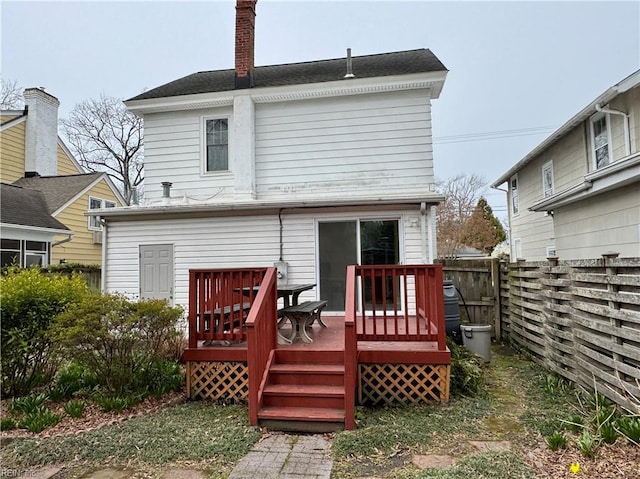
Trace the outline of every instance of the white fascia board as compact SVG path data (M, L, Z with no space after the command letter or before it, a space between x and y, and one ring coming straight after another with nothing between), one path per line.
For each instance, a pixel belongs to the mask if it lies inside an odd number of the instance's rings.
M508 181L511 176L520 170L543 152L559 139L563 137L581 123L586 120L596 112L596 105L609 103L613 99L620 94L640 85L640 69L621 81L617 84L609 88L554 132L511 168L490 185L494 188Z
M174 213L228 212L232 211L243 212L280 209L294 209L356 206L368 206L410 204L418 204L422 202L433 205L443 202L445 198L443 194L436 193L420 197L412 196L403 197L397 196L390 198L359 199L302 201L292 201L288 202L276 201L263 202L257 201L241 203L235 202L211 204L183 205L184 204L149 206L131 206L120 208L114 208L96 209L84 214L88 216L100 216L101 218L120 217Z
M128 101L124 102L128 109L137 115L142 116L147 113L232 106L234 97L241 95L249 95L255 103L263 103L343 96L391 91L398 91L416 89L430 89L430 99L438 98L447 75L447 71L439 71L406 75L398 75L382 77L346 79L328 82L244 89L151 99Z
M32 226L4 223L0 223L0 228L2 231L2 237L8 238L11 233L15 234L19 233L22 234L40 235L52 238L57 235L66 235L73 234L72 230L52 229Z
M107 173L103 173L98 177L91 183L60 207L51 214L51 216L55 217L61 212L72 204L76 201L83 195L87 193L92 188L101 181L105 180L110 189L116 194L118 199L122 205L125 205L125 202L122 196L115 187L108 177Z
M571 188L536 203L529 208L530 211L549 211L559 207L564 206L607 191L625 186L636 182L640 182L640 153L637 153L627 158L614 162L606 167L591 173L584 177L584 182Z
M0 132L5 131L5 130L17 125L26 121L27 115L26 115L22 113L24 112L20 111L16 113L23 116L19 116L0 125Z

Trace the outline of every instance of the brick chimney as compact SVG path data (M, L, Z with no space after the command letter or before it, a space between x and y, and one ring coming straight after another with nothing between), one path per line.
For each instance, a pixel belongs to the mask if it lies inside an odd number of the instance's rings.
M257 0L237 0L236 7L235 57L235 89L242 89L254 87L254 49L255 27L255 11Z
M59 103L58 99L39 88L26 88L23 94L27 112L25 139L25 173L32 176L36 173L42 176L57 175L57 145L58 111Z

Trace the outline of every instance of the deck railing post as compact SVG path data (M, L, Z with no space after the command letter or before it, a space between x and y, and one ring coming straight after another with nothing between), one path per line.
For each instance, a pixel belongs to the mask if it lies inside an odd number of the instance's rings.
M356 270L356 266L352 265L347 267L346 282L345 315L345 343L344 360L345 374L344 378L345 386L345 429L350 430L355 428L355 395L357 375L357 354L356 309L357 305Z
M193 271L189 271L189 299L188 322L188 342L189 348L197 348L197 339L196 335L197 329L197 307L196 303L197 293L197 286L196 273Z

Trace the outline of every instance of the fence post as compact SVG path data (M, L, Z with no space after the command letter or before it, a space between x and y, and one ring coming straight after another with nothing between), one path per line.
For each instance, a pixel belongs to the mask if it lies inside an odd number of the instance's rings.
M491 262L491 273L494 301L494 325L496 340L501 340L501 306L500 283L500 261L498 258L494 258Z
M619 291L619 285L611 283L610 278L617 275L617 268L611 264L620 254L616 252L609 252L602 255L604 268L607 278L607 291L614 294ZM621 326L621 320L611 316L610 320L612 328L618 330ZM609 309L619 310L620 306L619 302L611 300L607 301ZM618 334L612 335L612 339L615 343L620 345L623 344L622 340ZM613 351L613 358L615 362L619 362L621 359L619 353Z

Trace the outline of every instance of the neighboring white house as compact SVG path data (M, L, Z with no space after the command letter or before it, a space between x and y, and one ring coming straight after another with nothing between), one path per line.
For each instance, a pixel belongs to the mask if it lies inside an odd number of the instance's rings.
M617 252L622 257L640 257L640 74L639 70L607 90L562 126L492 184L494 188L507 182L511 247L511 258L536 261L555 255L564 260L598 258L604 253Z
M435 205L444 199L435 189L432 148L431 101L440 95L448 70L428 49L260 67L253 67L255 2L241 1L236 8L236 69L195 73L146 92L124 102L131 111L145 118L145 204L100 211L104 222L104 290L166 298L184 306L188 300L188 269L278 265L283 282L318 284L307 296L329 300L328 311L344 311L345 275L347 264L428 263L435 259Z

